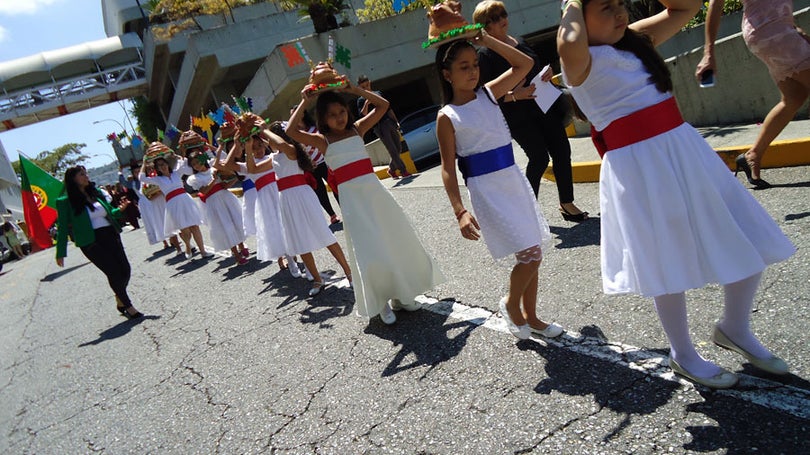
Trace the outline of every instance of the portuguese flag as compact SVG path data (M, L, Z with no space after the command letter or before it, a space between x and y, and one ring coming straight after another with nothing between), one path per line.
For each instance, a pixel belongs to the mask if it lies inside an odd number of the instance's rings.
M24 157L20 155L21 181L21 187L24 216L28 229L28 236L39 248L43 249L53 246L53 241L47 230L55 223L57 217L56 200L63 188L63 183L46 172Z

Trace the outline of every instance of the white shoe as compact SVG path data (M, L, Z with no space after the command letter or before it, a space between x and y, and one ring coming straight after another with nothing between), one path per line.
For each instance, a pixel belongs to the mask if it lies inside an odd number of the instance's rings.
M531 338L531 330L528 323L518 326L512 321L508 313L506 305L507 301L507 297L503 297L499 303L499 308L502 318L504 319L511 334L519 339L524 340Z
M323 282L314 282L312 287L309 291L308 293L310 297L313 297L319 294L324 286Z
M396 321L396 316L391 308L387 302L386 302L381 310L380 315L381 320L388 325L393 325Z
M314 281L314 277L304 265L304 267L302 273L303 274L304 274L307 280L311 282Z
M411 312L421 310L421 305L416 302L404 303L397 299L392 299L388 302L390 302L391 309L395 311L403 310Z
M297 264L293 262L292 262L288 264L288 269L293 278L298 278L302 276L302 274Z
M210 258L214 256L214 253L208 252L209 251L205 251L201 253L201 256L204 258Z
M532 333L548 338L554 338L560 336L565 330L559 325L555 323L549 323L546 329L540 330L530 326L530 329Z

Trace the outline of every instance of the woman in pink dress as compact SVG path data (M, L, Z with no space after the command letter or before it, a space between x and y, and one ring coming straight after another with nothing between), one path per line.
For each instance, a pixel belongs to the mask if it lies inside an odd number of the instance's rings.
M737 170L744 171L749 182L757 188L767 188L771 185L760 177L760 167L761 161L769 145L793 118L810 94L810 37L795 25L793 15L793 2L789 0L742 0L744 11L742 24L743 38L750 51L766 65L781 94L781 99L770 111L763 122L760 134L751 148L736 158ZM723 1L710 0L706 17L704 55L697 67L696 75L699 79L706 70L717 72L714 53L714 46L722 13Z

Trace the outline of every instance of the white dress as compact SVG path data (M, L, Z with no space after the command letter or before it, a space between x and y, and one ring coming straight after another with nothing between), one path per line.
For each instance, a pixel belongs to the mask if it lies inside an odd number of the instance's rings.
M256 258L261 261L273 261L287 254L284 229L281 218L278 189L277 182L273 182L265 185L259 190L257 186L256 201L254 205L257 245ZM272 174L275 178L275 171L271 170L266 172L255 174L248 173L245 163L237 163L240 168L239 172L258 184L263 176Z
M678 293L712 283L729 284L763 271L767 265L781 261L792 255L795 249L770 216L732 174L716 153L691 125L684 123L679 126L655 137L607 152L602 160L600 180L601 238L601 266L604 292L608 294L633 293L649 296ZM670 98L672 94L659 92L649 80L641 62L632 53L617 50L611 46L590 47L592 60L590 74L581 85L570 89L573 96L596 130L601 131L614 120Z
M137 190L139 197L138 206L145 229L149 244L154 245L169 237L164 235L163 229L164 225L165 209L166 202L162 194L157 196L152 199L148 199L142 190L143 184L142 182Z
M208 227L214 251L228 250L245 241L244 227L242 220L242 209L238 198L227 189L223 188L205 197L204 202L202 196L200 197L205 215L205 222ZM204 172L199 172L189 176L186 183L191 187L199 191L203 186L210 185L214 180L213 173L211 169Z
M494 259L500 259L539 245L545 251L551 240L550 229L540 210L528 181L517 165L513 165L487 174L468 178L466 184L475 216L481 228L483 238ZM455 130L457 156L465 157L495 149L511 143L511 134L498 105L491 101L483 87L477 91L475 99L463 105L445 105L441 110L451 121Z
M389 299L398 299L403 302L411 302L418 295L443 282L445 278L418 238L409 220L390 193L380 182L375 174L370 173L339 184L338 188L346 237L348 258L351 270L357 311L360 315L371 318L378 314ZM327 164L333 169L368 158L362 139L355 135L328 145L325 155Z
M336 238L330 229L326 220L323 216L321 206L313 189L309 185L306 184L280 190L280 206L282 222L285 228L285 236L288 255L298 255L318 250L337 242ZM289 159L284 153L277 153L274 157L274 168L279 181L285 177L300 175L303 179L303 172L300 168L297 161Z
M192 174L193 170L188 165L186 159L178 160L174 169L169 176L160 176L148 177L143 171L139 175L139 180L146 183L158 185L165 196L177 189L183 190L182 193L168 200L166 204L163 234L167 237L171 236L178 230L197 225L203 224L203 219L198 206L189 194L185 191L182 176Z

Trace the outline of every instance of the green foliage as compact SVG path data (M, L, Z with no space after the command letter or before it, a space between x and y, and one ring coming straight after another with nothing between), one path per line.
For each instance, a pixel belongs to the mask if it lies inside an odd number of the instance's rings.
M149 100L145 96L140 96L132 99L133 106L130 114L135 118L138 125L137 130L147 143L152 142L157 140L157 129L165 130L166 125L157 103Z
M80 164L89 158L83 154L82 150L87 144L68 143L57 148L52 151L44 151L29 160L50 174L61 179L67 168ZM12 166L15 172L19 175L21 172L19 160L12 162Z
M157 23L165 23L190 18L194 16L222 14L222 13L229 12L236 7L259 3L262 3L269 0L151 0L143 6L150 12L150 22Z
M704 2L703 7L698 12L695 17L686 24L685 28L691 28L702 24L705 22L708 6L708 2ZM724 15L733 12L739 11L743 9L742 0L724 0L724 4L722 10Z
M360 22L368 22L393 16L399 14L393 9L393 0L365 0L364 4L365 8L356 10L358 18ZM435 2L431 0L413 0L410 4L405 7L401 12L411 11L426 8L430 8Z

